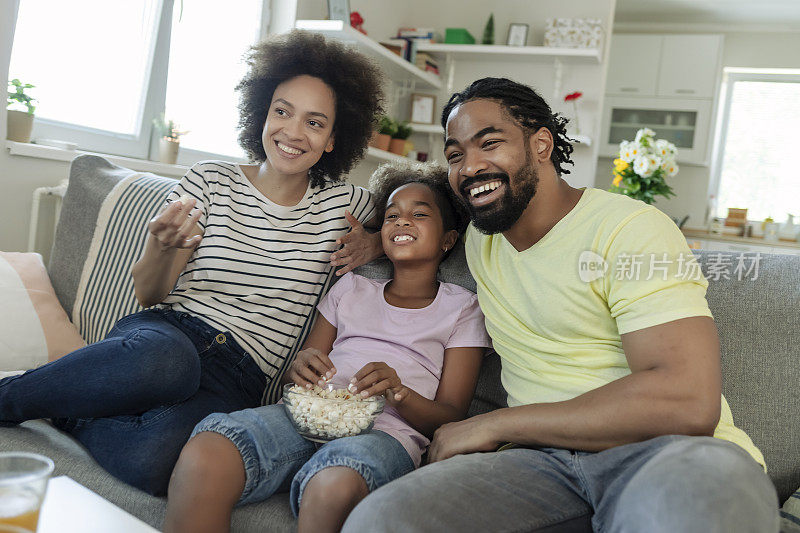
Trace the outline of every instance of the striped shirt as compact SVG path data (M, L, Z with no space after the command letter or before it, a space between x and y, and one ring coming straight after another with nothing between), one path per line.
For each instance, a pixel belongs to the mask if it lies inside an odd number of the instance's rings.
M205 233L172 290L161 305L197 316L216 329L229 332L270 378L278 375L301 334L305 334L313 318L313 312L331 276L330 254L338 248L335 241L350 229L344 215L347 209L362 223L374 217L374 208L368 190L345 183L327 183L320 190L309 187L300 202L293 206L282 206L274 203L255 188L237 164L218 161L204 161L194 165L168 196L168 203L186 194L194 198L202 212L198 223Z

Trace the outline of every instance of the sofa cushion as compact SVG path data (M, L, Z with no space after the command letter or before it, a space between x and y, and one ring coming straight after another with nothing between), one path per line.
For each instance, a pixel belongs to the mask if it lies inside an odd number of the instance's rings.
M782 503L800 484L800 374L800 256L770 255L759 256L758 271L740 277L734 271L742 253L701 252L698 259L709 281L707 298L718 328L721 346L723 381L723 392L730 405L736 425L745 431L764 454L769 474L776 486ZM749 253L744 259L749 268L755 258Z
M85 155L75 159L71 167L69 185L64 199L49 270L56 292L84 339L90 343L100 341L118 319L141 309L135 298L130 270L142 253L147 233L145 229L148 222L163 204L165 196L178 183L174 179L136 172L112 164L100 157Z
M69 320L55 295L40 255L35 253L18 253L0 252L0 371L16 370L33 368L64 355L85 345L77 330Z
M792 494L780 510L781 522L781 533L800 533L800 488L793 494Z

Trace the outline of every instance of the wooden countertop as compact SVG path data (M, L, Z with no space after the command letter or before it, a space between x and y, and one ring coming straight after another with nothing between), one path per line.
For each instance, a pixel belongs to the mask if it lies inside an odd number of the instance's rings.
M796 249L800 248L800 242L786 239L781 239L778 241L767 241L760 237L745 237L729 234L713 234L706 230L700 229L685 228L681 230L686 237L736 243L792 248Z

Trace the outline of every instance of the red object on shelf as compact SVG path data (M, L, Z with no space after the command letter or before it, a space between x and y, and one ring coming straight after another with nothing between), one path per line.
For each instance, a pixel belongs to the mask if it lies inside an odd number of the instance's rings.
M576 91L565 96L564 101L566 102L576 100L582 96L582 92Z
M364 22L363 18L357 11L353 11L350 15L350 22L351 26L365 35L367 35L367 33L362 26Z

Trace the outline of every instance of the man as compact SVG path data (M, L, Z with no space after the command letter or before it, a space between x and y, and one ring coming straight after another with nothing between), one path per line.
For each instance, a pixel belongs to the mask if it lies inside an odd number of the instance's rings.
M446 129L445 151L452 190L467 205L473 222L466 235L466 254L494 346L502 360L502 378L510 407L443 426L434 436L427 466L378 490L360 504L345 525L345 531L576 531L685 532L778 531L777 495L763 468L763 457L744 432L734 427L730 409L721 394L720 354L716 329L705 299L706 279L688 267L695 263L681 233L664 213L639 201L595 189L574 189L561 178L572 148L565 134L565 122L530 88L506 79L484 78L451 98L441 117ZM515 443L510 449L495 451L505 442Z

